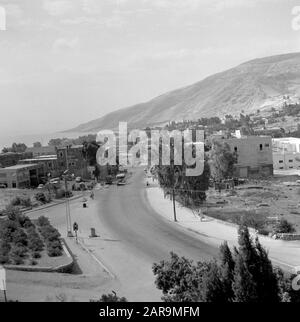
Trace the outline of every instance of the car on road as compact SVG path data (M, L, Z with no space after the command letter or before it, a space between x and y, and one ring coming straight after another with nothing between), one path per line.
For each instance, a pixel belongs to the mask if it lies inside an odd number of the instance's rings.
M117 182L117 186L122 186L126 185L126 182L122 180L121 180Z

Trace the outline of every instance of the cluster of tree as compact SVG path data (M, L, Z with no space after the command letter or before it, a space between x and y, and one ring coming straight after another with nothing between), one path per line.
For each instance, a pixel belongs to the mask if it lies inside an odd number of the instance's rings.
M15 153L22 153L26 151L27 147L24 143L13 143L11 147L5 147L2 149L2 153L14 152Z
M26 258L28 258L31 254L31 263L35 264L34 258L40 258L40 252L43 248L43 242L39 236L36 231L35 226L27 216L22 215L19 209L15 207L10 206L10 208L6 210L7 219L0 221L0 264L9 263L17 265L22 264Z
M171 195L175 198L180 202L186 206L199 206L206 198L206 192L209 188L209 184L210 172L209 167L207 159L204 164L204 170L201 176L186 176L186 165L176 165L172 164L168 166L161 166L163 165L156 166L155 170L157 175L160 186L162 187L166 195Z
M79 137L74 139L66 138L57 138L51 139L48 143L49 146L54 146L56 147L70 145L82 145L86 142L92 142L96 141L96 134L87 134L89 135L79 136Z
M153 265L153 272L156 278L155 282L158 289L162 291L163 295L162 300L168 302L214 302L218 303L239 302L268 302L272 303L285 302L300 302L300 293L292 289L291 281L294 276L290 277L286 276L280 269L273 267L266 251L262 246L257 238L253 241L246 226L240 226L239 231L238 248L234 248L233 253L225 242L220 248L220 261L202 262L195 263L190 260L171 253L171 259L167 261L162 261Z

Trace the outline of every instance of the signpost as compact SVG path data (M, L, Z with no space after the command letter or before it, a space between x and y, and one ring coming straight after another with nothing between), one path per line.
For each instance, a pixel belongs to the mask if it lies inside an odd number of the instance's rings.
M7 302L6 287L6 272L4 267L0 265L0 291L1 289L4 293L5 302Z

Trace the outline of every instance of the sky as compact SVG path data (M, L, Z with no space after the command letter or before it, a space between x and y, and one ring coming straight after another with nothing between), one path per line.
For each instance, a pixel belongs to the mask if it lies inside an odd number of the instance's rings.
M288 0L0 0L0 9L4 7L6 14L6 30L0 31L0 140L9 136L50 133L72 128L80 124L100 117L112 111L148 100L168 91L197 82L209 75L225 70L251 59L272 55L300 51L300 30L292 29L292 11L295 6L300 5L300 1Z

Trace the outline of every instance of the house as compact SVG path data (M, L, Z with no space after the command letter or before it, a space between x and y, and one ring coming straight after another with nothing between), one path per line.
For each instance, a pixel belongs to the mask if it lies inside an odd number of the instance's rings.
M237 163L235 166L235 176L243 178L252 177L259 177L263 176L265 177L273 175L273 160L272 145L272 141L271 137L267 136L244 136L246 137L223 139L230 147L231 151L236 153L237 157Z
M3 168L12 166L18 164L19 161L23 159L30 158L33 156L31 152L16 153L14 152L8 152L6 153L0 153L0 168Z
M70 174L74 174L75 176L79 176L83 178L91 178L88 169L88 164L84 157L83 152L83 145L71 145L66 147L57 147L56 150L57 159L58 167L59 171L62 173L67 170L69 170Z
M283 138L273 139L273 150L274 170L287 170L296 169L300 170L300 138L295 138L289 137L287 138Z
M35 187L39 185L42 181L45 175L44 168L42 164L20 164L4 168L0 168L0 184L6 185L9 188L26 188Z
M52 178L53 177L56 177L60 175L60 171L58 166L57 155L44 155L46 156L42 156L34 158L21 160L20 159L19 164L42 164L44 168L44 172L46 175L50 174Z

